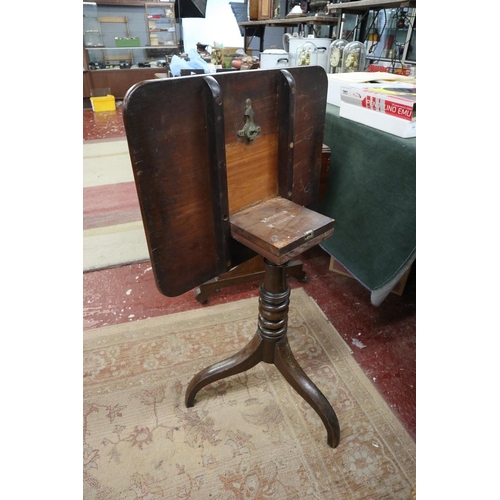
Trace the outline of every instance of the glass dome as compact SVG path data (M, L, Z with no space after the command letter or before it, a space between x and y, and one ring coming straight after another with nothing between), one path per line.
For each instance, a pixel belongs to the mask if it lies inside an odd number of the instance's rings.
M337 39L330 44L329 53L329 73L340 73L342 69L343 52L344 48L348 43L347 40L341 39Z
M342 73L353 72L357 72L364 71L365 67L366 55L366 48L364 44L358 41L354 41L347 44L344 48L343 52L342 69Z
M305 66L316 65L318 64L317 60L318 58L316 45L312 42L307 41L298 46L295 56L296 66Z

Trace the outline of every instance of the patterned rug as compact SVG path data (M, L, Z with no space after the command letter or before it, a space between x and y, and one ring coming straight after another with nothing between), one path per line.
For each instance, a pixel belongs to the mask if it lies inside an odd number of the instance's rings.
M146 242L127 144L127 140L102 141L86 141L83 146L83 271L89 271L149 260L149 255Z
M289 385L273 365L262 363L246 372L206 386L197 395L194 407L187 409L184 404L185 387L198 371L215 362L230 356L245 346L256 331L258 297L187 312L84 332L84 415L83 444L85 500L172 499L234 500L253 499L399 499L411 499L416 473L416 445L356 363L348 346L312 299L301 289L292 290L288 336L291 347L300 365L332 404L340 421L341 437L339 446L334 450L326 444L326 431L318 415Z

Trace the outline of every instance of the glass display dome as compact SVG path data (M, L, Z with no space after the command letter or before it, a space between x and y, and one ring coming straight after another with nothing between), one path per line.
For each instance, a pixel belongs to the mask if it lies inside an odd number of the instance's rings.
M312 42L307 41L298 46L295 55L296 66L303 66L318 65L318 51L316 45Z
M364 44L358 41L348 43L343 49L342 69L341 73L356 72L364 71L365 67L366 55L366 48Z
M342 69L342 64L344 47L348 44L348 41L343 39L337 39L331 43L329 50L329 73L340 73Z

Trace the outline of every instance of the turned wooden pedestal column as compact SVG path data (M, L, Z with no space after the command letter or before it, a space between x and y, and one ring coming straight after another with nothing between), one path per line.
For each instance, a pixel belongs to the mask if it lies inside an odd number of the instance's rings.
M197 374L191 381L186 391L185 402L187 407L193 407L196 394L205 386L216 381L245 371L253 367L262 361L274 364L291 386L307 401L320 417L327 430L327 439L328 445L334 448L338 445L340 437L340 430L337 417L331 405L323 394L304 372L296 360L289 346L287 335L287 328L290 288L286 281L286 264L277 265L265 259L265 269L264 282L260 285L258 323L257 332L245 348L227 359L206 368Z

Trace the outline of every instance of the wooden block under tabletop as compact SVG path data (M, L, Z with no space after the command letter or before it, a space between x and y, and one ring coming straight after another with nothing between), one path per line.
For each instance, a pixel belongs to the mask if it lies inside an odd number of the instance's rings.
M242 210L230 216L231 235L236 240L260 254L275 264L283 264L332 235L335 221L328 217L281 197L275 197Z

